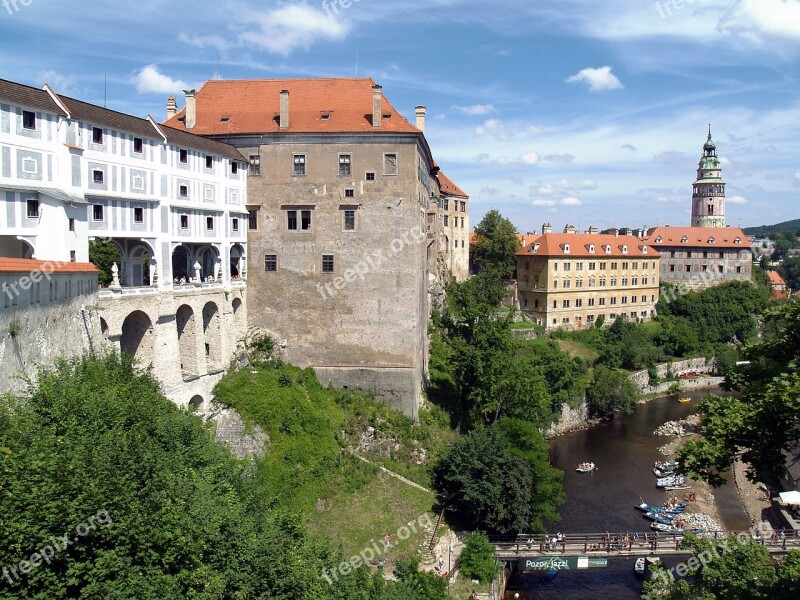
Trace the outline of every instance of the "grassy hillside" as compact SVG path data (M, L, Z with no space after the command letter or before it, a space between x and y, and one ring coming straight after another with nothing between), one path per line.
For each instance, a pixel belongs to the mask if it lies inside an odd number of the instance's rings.
M427 410L421 410L421 424L417 424L384 403L373 400L369 394L323 388L310 368L305 370L287 365L248 367L226 375L214 391L220 400L236 409L248 424L260 426L270 437L270 447L256 466L260 492L268 504L303 515L313 532L351 553L364 547L373 539L379 539L434 508L434 496L382 473L378 466L384 466L425 487L430 486L427 466L455 434L446 426L447 418L436 418ZM393 550L391 559L410 555L425 535L421 532ZM354 452L373 463L367 464L354 456Z
M745 228L744 231L747 235L761 236L788 231L795 232L800 231L800 219L796 219L773 225L761 225L763 226Z

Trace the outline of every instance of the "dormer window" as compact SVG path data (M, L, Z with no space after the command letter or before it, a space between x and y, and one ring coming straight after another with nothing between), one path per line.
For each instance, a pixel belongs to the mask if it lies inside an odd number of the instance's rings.
M663 238L660 236L658 236L655 241L657 244L661 244L663 242Z
M569 254L570 252L570 246L569 244L565 244L564 247L564 253Z
M331 115L328 113L324 113L322 114L321 115L321 120L326 121L330 120Z
M611 247L610 245L606 245L605 248L605 253L607 254L611 254Z
M688 237L684 236L681 240L681 243L685 244L688 243Z
M628 246L623 244L622 249L623 254L628 254Z
M592 243L589 247L589 252L593 254L595 253L595 245L593 244Z
M531 252L536 253L540 247L540 244L533 244L530 250Z
M709 245L710 244L714 244L716 240L715 239L714 237L710 237L708 240Z
M648 247L646 246L642 246L642 252L643 254L647 254L648 252ZM645 266L644 268L646 268Z
M742 241L741 238L737 237L734 241L735 244L740 245Z

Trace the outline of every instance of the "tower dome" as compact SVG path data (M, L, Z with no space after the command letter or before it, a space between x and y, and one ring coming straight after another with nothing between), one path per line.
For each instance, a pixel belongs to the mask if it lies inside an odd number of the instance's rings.
M697 179L693 185L692 212L692 227L725 227L725 182L722 178L721 162L717 154L717 147L713 140L711 132L711 125L709 125L708 137L703 147L703 153L700 159L697 174Z

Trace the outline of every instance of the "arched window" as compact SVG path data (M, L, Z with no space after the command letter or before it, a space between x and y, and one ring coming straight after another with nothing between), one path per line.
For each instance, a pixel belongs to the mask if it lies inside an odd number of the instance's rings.
M564 253L570 254L570 244L564 244Z

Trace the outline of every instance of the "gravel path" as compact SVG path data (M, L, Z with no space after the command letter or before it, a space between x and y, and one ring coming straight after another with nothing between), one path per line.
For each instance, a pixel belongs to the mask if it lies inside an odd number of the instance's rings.
M750 519L753 524L763 521L767 521L775 528L779 528L780 524L776 518L772 515L771 509L771 502L766 499L766 494L763 484L751 482L747 477L746 473L748 465L737 459L734 465L733 471L735 483L741 500Z

